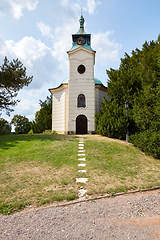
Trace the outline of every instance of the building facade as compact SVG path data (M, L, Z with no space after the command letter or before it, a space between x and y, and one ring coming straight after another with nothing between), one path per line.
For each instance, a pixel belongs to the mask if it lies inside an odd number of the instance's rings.
M52 130L63 133L68 134L84 134L91 133L95 132L95 113L100 111L100 104L103 99L103 97L107 98L107 88L103 85L101 81L95 78L94 75L95 56L96 52L91 48L91 34L85 33L84 28L84 19L81 15L80 22L80 28L77 34L72 34L72 48L67 52L69 60L69 80L63 81L61 85L56 88L48 89L52 94Z

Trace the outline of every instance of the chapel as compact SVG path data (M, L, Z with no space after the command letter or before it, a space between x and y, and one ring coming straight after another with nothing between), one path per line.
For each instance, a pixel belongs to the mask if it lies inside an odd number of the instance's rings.
M100 111L100 104L103 98L107 98L107 87L105 87L99 79L95 78L94 73L95 58L96 52L92 49L91 44L91 34L86 33L84 29L84 18L82 15L80 19L80 27L77 33L72 35L72 45L71 49L67 52L69 61L69 78L61 83L58 87L49 89L52 95L52 129L59 133L72 134L86 134L95 132L95 113Z

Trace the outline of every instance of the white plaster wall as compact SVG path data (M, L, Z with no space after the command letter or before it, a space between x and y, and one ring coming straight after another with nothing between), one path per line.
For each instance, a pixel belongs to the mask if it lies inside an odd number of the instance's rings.
M96 88L95 90L95 94L96 100L95 98L96 104L96 112L99 112L101 109L101 103L105 97L107 100L108 97L107 92L102 90L98 88Z
M81 114L83 114L87 117L88 121L88 131L95 131L95 93L94 72L94 55L92 52L88 52L82 49L80 49L80 50L69 55L70 69L69 86L68 84L69 90L69 114L68 131L72 131L75 132L76 130L76 117ZM86 108L77 108L77 99L79 94L84 94L86 99ZM81 74L78 73L77 69L80 64L84 65L86 69L85 73Z
M65 90L65 131L66 135L68 132L68 126L69 112L69 95L68 86Z
M52 130L55 130L59 132L65 132L65 97L66 89L62 89L61 91L55 92L53 93L52 100Z

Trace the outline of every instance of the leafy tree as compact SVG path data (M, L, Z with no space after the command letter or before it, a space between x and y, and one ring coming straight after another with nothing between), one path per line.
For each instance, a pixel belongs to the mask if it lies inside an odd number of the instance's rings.
M14 115L14 116L11 121L11 125L12 123L15 127L15 133L18 134L25 134L29 132L31 128L31 125L27 117L19 115Z
M35 121L32 122L32 128L35 134L36 133L40 133L44 131L52 128L52 99L51 95L49 98L48 95L45 101L41 101L40 99L40 106L41 106L40 110L36 112L35 117Z
M135 123L137 126L138 130L135 134L131 136L131 142L142 150L151 155L157 158L160 158L160 84L159 82L158 86L149 88L147 87L136 96L133 108L133 116Z
M143 130L153 129L151 130L156 131L160 130L160 82L159 85L157 87L153 88L146 88L137 95L134 100L133 111L133 117L139 131L145 131Z
M98 113L96 117L97 124L97 131L98 133L109 137L116 138L124 138L126 133L126 129L127 123L126 114L124 110L124 106L120 106L113 100L108 101L108 100L105 99L101 105L101 113Z
M19 101L14 98L17 96L19 90L26 86L31 82L33 77L28 77L26 74L26 69L21 62L17 59L15 60L14 58L13 60L9 62L6 56L4 59L4 62L2 66L0 66L0 111L5 110L8 115L11 111L13 111L12 107Z
M121 62L119 70L115 70L113 69L107 70L107 73L109 77L108 88L108 93L110 97L111 98L115 100L119 103L124 104L127 99L131 104L133 102L134 94L139 91L142 87L142 81L141 76L139 73L139 57L138 55L139 53L137 49L136 52L132 51L132 57L131 57L127 54L126 53L124 59L121 59Z
M9 134L11 131L11 127L7 120L6 120L2 118L0 118L0 132L1 136L3 134Z
M112 69L106 71L109 77L108 88L109 100L106 100L106 104L102 104L103 111L96 117L97 129L103 134L107 136L115 136L119 138L124 138L124 134L122 134L123 127L124 109L125 100L129 100L129 124L130 134L135 134L150 129L150 131L157 131L160 127L160 94L159 96L160 88L160 35L157 41L152 41L144 43L141 50L137 49L133 51L130 56L126 53L123 59L121 59L121 63L119 69L116 70ZM112 128L112 135L111 130L107 130ZM154 139L156 135L155 133Z

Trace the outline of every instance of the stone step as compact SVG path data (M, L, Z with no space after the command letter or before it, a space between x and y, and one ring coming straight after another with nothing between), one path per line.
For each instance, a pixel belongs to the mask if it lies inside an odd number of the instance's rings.
M78 158L79 161L86 161L86 159L84 158Z
M88 178L76 178L76 182L79 183L86 183L88 180Z
M86 173L86 170L85 170L81 169L83 170L78 170L79 173Z
M82 163L78 164L78 167L85 167L87 165L85 164Z
M85 150L78 150L79 153L81 153L85 152Z

